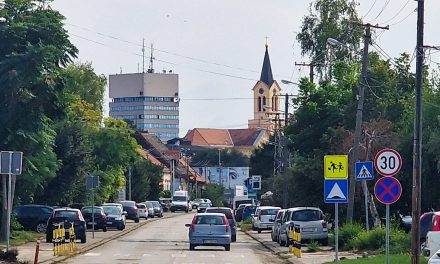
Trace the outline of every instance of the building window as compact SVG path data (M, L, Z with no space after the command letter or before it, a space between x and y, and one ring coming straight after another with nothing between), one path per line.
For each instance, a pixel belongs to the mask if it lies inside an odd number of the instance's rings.
M267 97L263 96L263 101L262 105L263 111L266 111L265 107L266 105L266 98Z
M275 96L273 96L272 99L272 108L271 106L272 110L273 111L277 110L275 108Z
M258 111L261 112L262 108L261 102L261 98L259 95L258 100Z
M141 96L139 97L129 97L115 98L114 97L113 102L173 102L173 98L175 97L149 97Z

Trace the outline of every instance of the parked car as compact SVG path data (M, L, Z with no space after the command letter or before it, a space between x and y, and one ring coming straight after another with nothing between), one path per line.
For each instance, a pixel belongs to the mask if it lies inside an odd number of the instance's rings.
M53 229L55 228L55 224L62 223L64 224L65 231L66 233L66 237L69 237L69 229L72 223L74 224L75 238L80 240L82 243L86 243L86 222L80 210L71 208L58 208L54 209L52 214L49 218L47 223L46 238L47 243L51 243L53 239Z
M153 205L154 211L154 216L161 217L163 217L163 209L162 207L158 201L146 201L149 202Z
M103 210L106 215L106 222L107 228L116 228L119 230L124 230L126 226L126 218L120 206L114 205L102 205Z
M440 250L439 250L429 259L428 264L440 264Z
M137 209L138 207L139 213L140 218L143 218L148 219L148 210L145 204L141 203L137 203L136 205Z
M283 218L283 222L280 228L279 237L279 241L280 245L284 246L288 246L290 242L288 235L289 227L295 225L299 225L301 229L301 240L316 240L320 241L324 245L328 245L328 234L327 223L324 219L324 215L322 211L318 208L312 207L297 207L287 209L285 213Z
M228 221L231 231L231 242L235 242L236 240L237 226L234 215L232 209L231 209L227 207L209 207L204 211L207 213L221 213L225 215Z
M272 231L271 235L272 241L277 242L278 240L278 236L279 230L282 224L282 220L285 212L287 210L283 209L278 210L278 211L273 224L272 227Z
M187 224L184 226L189 227L189 241L190 245L189 249L194 250L198 246L223 246L226 251L230 251L231 235L231 230L227 217L222 213L201 213L194 216L191 224Z
M254 216L256 208L257 208L257 206L251 205L246 205L243 210L243 214L242 221L244 221Z
M422 243L426 241L426 237L428 232L431 231L440 231L440 212L425 212L427 213L423 213L420 217L420 243Z
M105 203L101 205L106 206L116 206L120 208L122 213L123 211L124 213L123 205L120 203Z
M94 206L93 209L93 217L92 214L92 206L86 206L81 209L81 212L86 222L87 229L92 228L94 224L94 226L95 230L100 229L102 229L104 233L105 232L107 231L106 216L106 215L102 207L98 207Z
M155 215L154 210L154 206L152 202L147 202L149 201L142 203L145 204L147 209L148 215L148 217L154 218Z
M206 202L202 202L204 203L199 203L198 207L197 208L197 213L202 213L206 211L206 209L210 207L210 204Z
M140 220L140 218L138 209L136 206L136 202L132 201L120 201L123 207L123 211L127 212L126 218L130 220L134 220L137 224Z
M260 233L264 230L271 230L277 213L281 208L280 207L266 206L261 206L256 209L255 214L252 225L253 229Z
M39 233L46 233L47 226L47 222L53 211L53 208L49 206L32 204L27 204L29 205L18 206L13 210L17 218L17 221L22 225L25 230L35 231Z
M252 206L252 204L240 204L236 210L235 213L235 217L237 222L243 221L243 216L244 208L247 206Z

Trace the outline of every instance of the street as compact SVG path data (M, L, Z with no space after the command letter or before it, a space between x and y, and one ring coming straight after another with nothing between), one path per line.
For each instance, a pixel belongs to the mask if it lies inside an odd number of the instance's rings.
M108 263L177 263L181 264L186 263L242 263L246 262L255 264L260 263L285 263L276 256L271 253L259 243L246 235L240 232L237 237L237 242L232 244L230 252L224 251L223 247L199 247L194 251L189 251L188 236L188 229L183 225L190 222L194 214L182 214L172 218L167 218L152 222L135 231L83 254L67 260L61 263L89 264Z

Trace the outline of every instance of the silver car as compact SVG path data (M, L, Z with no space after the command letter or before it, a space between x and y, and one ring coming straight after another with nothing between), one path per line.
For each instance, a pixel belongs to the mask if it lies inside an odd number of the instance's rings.
M288 246L290 242L288 235L289 230L289 226L299 225L301 230L301 236L302 240L316 240L320 241L324 245L328 245L328 235L327 222L325 221L323 212L319 208L311 207L298 207L294 208L287 209L284 215L282 223L280 228L278 240L281 246Z
M223 246L226 251L230 251L231 237L231 229L228 220L224 214L220 213L201 213L194 216L191 224L185 224L186 227L189 227L189 241L190 245L189 249L194 250L196 246Z
M261 207L257 207L253 221L252 225L254 230L258 231L259 234L263 230L271 230L276 216L278 211L278 210L282 209L279 207L267 206L259 206Z
M282 220L286 209L280 209L282 210L278 210L277 214L274 221L272 228L272 232L271 235L272 241L277 242L278 240L278 238L279 230L282 224Z

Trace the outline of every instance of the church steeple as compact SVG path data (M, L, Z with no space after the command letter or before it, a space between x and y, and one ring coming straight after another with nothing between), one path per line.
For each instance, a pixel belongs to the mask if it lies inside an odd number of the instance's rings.
M274 81L271 67L268 50L268 46L267 42L265 46L266 48L265 53L262 70L260 78L260 81L264 82L266 84L270 87Z

